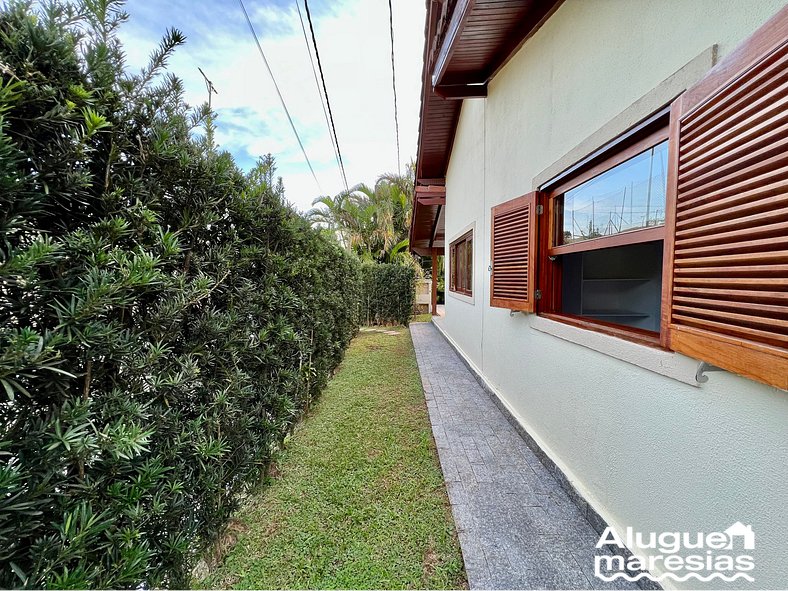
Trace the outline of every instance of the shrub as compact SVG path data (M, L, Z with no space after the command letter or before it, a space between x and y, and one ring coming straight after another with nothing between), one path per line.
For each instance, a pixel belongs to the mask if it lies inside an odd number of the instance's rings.
M169 31L144 71L132 77L123 73L123 55L114 31L124 18L114 0L93 0L77 6L49 3L36 18L26 3L10 2L0 12L0 394L0 583L1 587L186 587L198 552L217 536L242 494L259 481L275 449L326 382L359 325L360 265L284 204L282 183L275 181L274 160L267 156L247 175L197 131L212 124L208 109L191 110L183 103L181 82L163 71L168 56L184 39L178 31Z
M369 325L378 324L398 324L407 325L413 312L417 273L411 265L365 263L362 265L363 287L361 302L361 321Z

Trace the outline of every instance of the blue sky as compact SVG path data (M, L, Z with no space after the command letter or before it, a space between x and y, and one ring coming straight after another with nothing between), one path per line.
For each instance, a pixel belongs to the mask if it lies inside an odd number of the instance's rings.
M213 82L219 94L213 96L212 105L217 114L217 142L233 154L239 165L247 170L259 156L269 152L276 157L279 173L284 179L287 199L302 210L308 210L313 199L321 194L337 194L343 187L310 64L294 0L243 0L319 180L320 189L309 171L248 28L237 0L129 0L125 7L131 18L120 30L129 69L140 69L166 29L173 26L187 35L187 42L175 55L168 68L184 81L187 101L196 105L208 99L199 66ZM391 78L388 0L311 0L309 4L349 185L361 182L372 183L380 173L397 171ZM394 24L402 170L416 152L425 3L421 0L394 0Z

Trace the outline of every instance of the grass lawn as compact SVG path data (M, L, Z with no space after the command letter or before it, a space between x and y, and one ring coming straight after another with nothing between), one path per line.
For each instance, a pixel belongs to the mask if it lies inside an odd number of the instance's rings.
M353 341L341 366L309 417L298 427L277 464L277 476L242 508L231 527L238 539L223 563L197 585L215 588L467 588L461 554L432 437L411 338L407 330L399 326L396 336L365 330Z
M425 314L421 314L413 316L412 321L413 322L431 322L432 316L429 312Z

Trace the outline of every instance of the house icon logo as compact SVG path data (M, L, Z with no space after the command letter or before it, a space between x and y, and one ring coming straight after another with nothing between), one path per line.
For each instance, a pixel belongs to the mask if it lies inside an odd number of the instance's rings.
M728 535L729 541L725 549L732 549L734 537L740 537L743 541L743 549L748 550L754 550L754 533L751 525L745 525L740 522L736 522L723 532Z

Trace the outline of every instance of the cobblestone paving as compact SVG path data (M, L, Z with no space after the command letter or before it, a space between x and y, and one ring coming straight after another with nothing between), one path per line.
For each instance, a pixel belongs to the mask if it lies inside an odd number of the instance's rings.
M620 579L608 584L594 576L594 556L602 551L594 548L599 536L564 490L517 433L444 338L431 323L413 323L411 330L433 431L456 525L471 589L593 589L598 588L637 589L637 585Z

